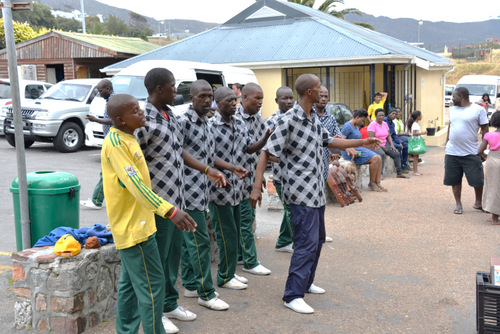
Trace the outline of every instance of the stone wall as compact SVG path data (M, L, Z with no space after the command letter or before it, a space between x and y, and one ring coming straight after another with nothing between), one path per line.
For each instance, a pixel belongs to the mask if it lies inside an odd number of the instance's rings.
M121 265L119 253L115 248L114 244L109 244L96 249L84 249L75 257L61 257L54 254L53 247L45 247L33 248L13 253L13 285L16 298L15 307L15 327L19 329L31 327L40 331L48 331L67 334L80 333L116 315L116 309L117 287Z

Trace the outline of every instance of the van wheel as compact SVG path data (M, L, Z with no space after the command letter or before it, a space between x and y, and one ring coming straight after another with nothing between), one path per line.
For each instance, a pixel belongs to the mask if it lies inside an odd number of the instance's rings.
M53 141L54 147L59 151L63 153L75 152L79 150L83 146L84 142L84 138L83 131L80 126L73 122L67 122L62 124L57 135Z
M15 136L12 134L7 134L6 132L5 136L8 143L13 147L15 147ZM24 147L27 148L31 147L34 143L34 141L25 139L24 142Z

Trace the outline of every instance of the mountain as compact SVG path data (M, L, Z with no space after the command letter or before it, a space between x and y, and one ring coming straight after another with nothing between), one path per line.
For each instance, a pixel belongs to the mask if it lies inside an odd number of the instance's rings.
M158 33L160 29L163 34L167 28L168 30L168 23L170 23L170 32L174 35L179 34L186 35L186 30L189 30L189 34L196 34L212 28L218 24L214 23L209 23L193 20L185 20L181 19L169 20L164 20L164 24L162 25L156 20L150 17L146 17L148 26L151 29L156 33ZM128 24L130 19L130 10L111 6L105 4L94 0L85 0L85 14L88 16L95 16L100 13L105 18L112 14ZM50 7L54 10L59 10L71 12L76 9L76 10L81 11L80 2L73 0L38 0L39 3Z
M420 28L420 41L426 49L436 52L443 52L445 46L449 47L476 44L482 42L491 37L500 37L500 19L496 19L482 22L462 23L424 21ZM361 16L350 14L345 19L351 22L361 22L370 24L379 32L407 42L416 43L418 39L419 21L407 18L395 19L383 16L376 17L368 14ZM160 28L162 34L170 28L171 35L187 35L186 30L190 30L188 35L200 33L213 27L218 23L209 23L193 20L176 19L172 20L165 20L163 25L153 18L147 17L148 27L158 34ZM106 17L112 14L129 24L130 11L126 9L110 6L95 0L85 0L85 13L92 16L100 14ZM66 11L81 10L79 1L73 0L38 0L39 2L52 8Z
M436 52L443 52L445 46L454 47L481 43L487 38L500 37L500 20L496 19L480 22L461 23L424 21L420 28L420 41L426 49ZM345 17L350 22L361 22L370 24L374 27L376 31L407 42L416 43L418 39L419 21L407 18L395 19L383 16L377 17L367 14L361 16L350 14Z

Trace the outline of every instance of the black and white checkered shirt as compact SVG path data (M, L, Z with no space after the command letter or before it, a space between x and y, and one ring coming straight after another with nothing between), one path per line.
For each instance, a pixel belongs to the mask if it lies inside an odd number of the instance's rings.
M251 142L251 140L247 133L248 130L243 122L234 116L231 117L232 127L225 122L220 113L216 113L214 117L211 118L209 123L211 127L215 143L215 152L216 156L227 162L237 166L243 166L246 156L246 151ZM235 206L241 203L243 199L243 180L241 180L232 172L224 170L223 172L226 179L231 182L232 189L222 188L216 188L214 184L211 184L211 190L210 201L218 205L229 206Z
M136 136L142 150L149 169L151 180L152 190L165 200L181 209L185 209L184 198L184 165L182 152L183 150L183 137L181 128L175 116L168 106L164 106L162 111L160 112L146 99L145 115L146 113L146 125L136 132ZM162 113L166 112L168 119Z
M266 128L268 128L272 130L275 130L277 124L279 119L285 115L285 113L279 109L275 112L275 113L265 120L265 124ZM272 169L274 183L275 182L281 183L281 171L279 165L279 163L272 163Z
M325 205L324 182L323 148L335 140L321 124L314 109L311 110L311 118L308 118L301 105L297 104L279 119L275 129L264 149L272 155L280 159L283 199L285 203L317 208Z
M177 118L182 130L183 135L184 149L192 155L198 160L207 166L214 167L215 151L215 145L213 135L208 124L208 117L201 118L190 105L189 108ZM185 166L184 170L185 180L185 199L186 209L196 211L203 211L208 209L210 181L206 175L196 170Z
M259 141L265 134L267 128L263 119L260 114L249 115L245 110L241 104L239 104L235 117L239 119L244 123L247 128L250 138L252 143ZM248 172L247 176L244 178L243 199L248 199L252 190L255 180L255 171L260 151L250 154L246 153L245 161L243 166Z

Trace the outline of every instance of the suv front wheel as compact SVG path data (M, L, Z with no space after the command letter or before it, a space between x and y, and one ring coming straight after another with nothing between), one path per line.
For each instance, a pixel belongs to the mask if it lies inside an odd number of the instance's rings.
M63 153L75 152L79 150L83 146L84 142L84 136L83 131L79 125L73 122L66 122L62 124L57 135L53 140L54 147L59 151Z

